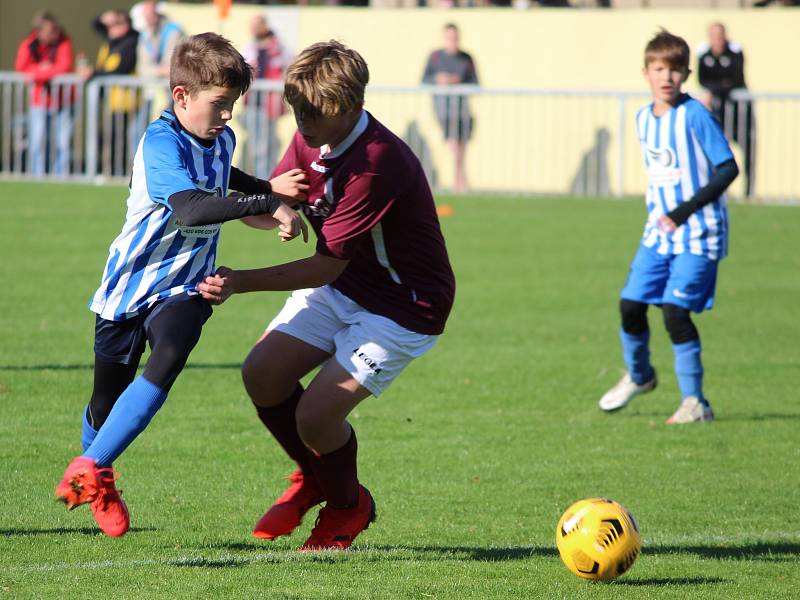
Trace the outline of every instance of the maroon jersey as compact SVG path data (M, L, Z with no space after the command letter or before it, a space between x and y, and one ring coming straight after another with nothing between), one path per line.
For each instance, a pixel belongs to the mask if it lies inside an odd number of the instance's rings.
M420 163L408 146L365 110L354 129L342 143L328 153L328 147L310 148L298 131L274 173L279 174L293 168L306 170L310 186L307 203L299 205L317 234L317 253L350 261L346 269L331 285L369 311L391 319L406 328L424 334L441 334L454 300L455 282L430 189Z

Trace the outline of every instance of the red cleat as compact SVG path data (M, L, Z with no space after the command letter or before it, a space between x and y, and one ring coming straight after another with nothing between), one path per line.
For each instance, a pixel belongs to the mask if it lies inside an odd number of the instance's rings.
M72 510L79 505L94 501L98 493L98 478L96 465L94 459L78 456L68 466L61 481L56 488L55 495L56 499L65 503L68 510Z
M97 469L98 489L97 496L90 506L93 516L102 531L111 537L120 537L128 531L130 523L129 514L127 507L121 496L122 491L116 489L115 480L118 475L112 468Z
M320 503L324 500L322 491L313 476L305 476L301 470L297 470L287 478L292 484L275 502L271 508L265 513L256 525L253 531L253 537L264 539L274 539L281 536L290 534L301 522L303 517L310 508Z
M345 509L338 509L327 506L321 509L314 528L308 540L299 548L299 552L316 552L326 550L343 550L348 548L359 534L368 528L370 523L376 521L376 505L371 495L367 489L360 484L358 502L356 507Z

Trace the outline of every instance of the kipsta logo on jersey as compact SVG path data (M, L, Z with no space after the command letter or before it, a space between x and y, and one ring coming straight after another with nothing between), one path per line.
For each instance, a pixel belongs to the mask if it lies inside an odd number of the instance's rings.
M675 167L677 163L676 157L674 152L670 147L662 148L647 147L647 154L650 162L664 168Z

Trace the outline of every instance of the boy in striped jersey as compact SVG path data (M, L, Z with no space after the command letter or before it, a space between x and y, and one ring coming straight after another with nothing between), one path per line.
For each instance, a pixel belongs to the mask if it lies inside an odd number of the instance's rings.
M442 332L453 302L455 283L430 189L418 159L404 142L363 109L365 88L369 78L368 66L358 53L333 40L308 46L287 70L284 96L294 111L298 129L276 171L299 168L308 172L308 200L300 205L318 237L315 255L302 260L263 269L236 271L222 268L198 287L212 304L222 302L232 293L295 290L250 353L243 366L243 380L261 421L298 466L288 489L256 524L253 535L267 540L291 533L311 507L324 502L311 535L300 550L346 549L375 517L375 502L357 476L357 437L346 416L365 398L382 394L407 365L430 350ZM307 390L299 380L321 365Z
M619 382L600 399L599 406L606 411L620 410L637 394L648 392L656 388L657 378L649 359L649 329L646 313L649 304L661 306L665 325L673 344L675 370L682 399L680 406L666 423L673 424L714 420L714 414L702 388L703 373L700 337L690 315L713 307L718 262L727 255L728 229L725 191L738 174L738 169L718 122L702 104L680 90L689 73L689 47L683 39L663 30L647 44L644 60L644 73L654 100L637 114L637 128L648 176L646 199L648 217L639 249L632 263L627 281L621 293L622 327L620 333L624 358L628 371Z
M230 166L236 139L228 125L235 101L249 88L252 76L248 64L226 39L210 32L188 38L177 47L172 58L170 76L174 111L166 111L149 126L140 142L134 159L126 220L120 235L112 242L101 284L88 306L96 314L94 388L83 417L82 454L71 462L56 490L56 497L66 503L68 510L88 502L101 529L110 536L122 536L129 528L128 510L115 485L111 464L147 426L162 404L200 336L201 329L213 310L196 290L197 283L213 272L220 223L238 218L256 227L264 214L279 225L281 239L287 240L308 232L300 216L281 201L281 197L292 203L305 198L305 175L296 168L267 182L254 178ZM137 366L148 341L152 352L141 376L136 377ZM229 188L242 192L228 195Z

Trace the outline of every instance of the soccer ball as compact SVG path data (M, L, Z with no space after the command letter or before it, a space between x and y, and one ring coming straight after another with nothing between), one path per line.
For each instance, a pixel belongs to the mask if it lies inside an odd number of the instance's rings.
M631 513L620 504L612 500L600 498L590 498L576 502L567 509L558 522L556 533L556 543L562 560L572 573L582 578L600 581L609 581L629 570L635 561L641 549L641 541L637 525Z

